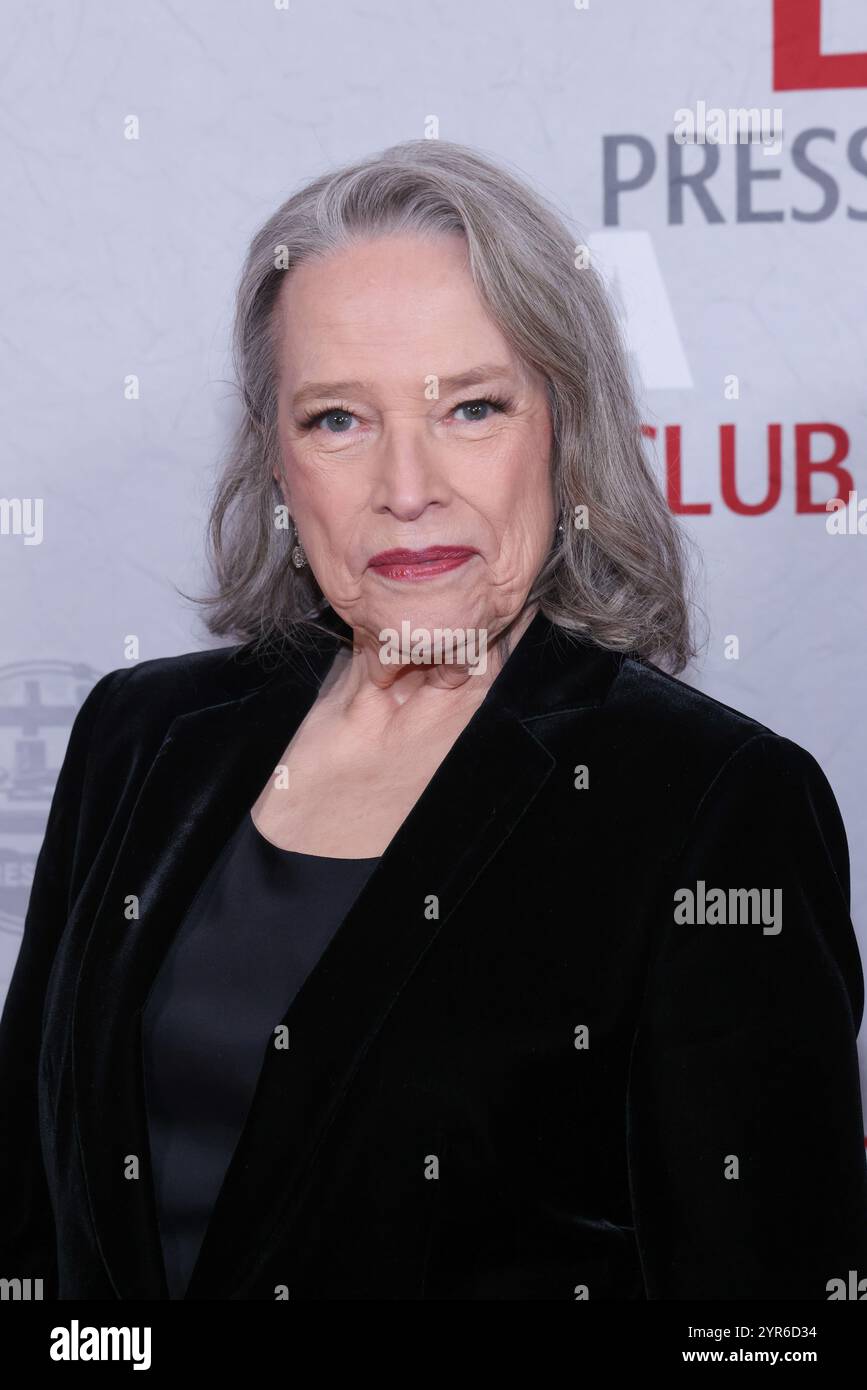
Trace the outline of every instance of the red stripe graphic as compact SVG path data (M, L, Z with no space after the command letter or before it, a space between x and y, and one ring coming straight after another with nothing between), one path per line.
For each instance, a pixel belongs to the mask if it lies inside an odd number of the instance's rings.
M820 50L821 32L821 0L774 0L773 20L774 32L773 89L778 90L799 90L825 88L866 87L867 83L867 52L823 55Z

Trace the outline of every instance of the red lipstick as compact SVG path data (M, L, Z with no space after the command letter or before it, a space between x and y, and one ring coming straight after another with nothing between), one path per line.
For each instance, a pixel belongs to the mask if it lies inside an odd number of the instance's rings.
M429 579L458 567L479 552L472 548L461 546L432 546L418 550L398 548L377 553L368 560L368 567L381 577L406 581L415 581Z

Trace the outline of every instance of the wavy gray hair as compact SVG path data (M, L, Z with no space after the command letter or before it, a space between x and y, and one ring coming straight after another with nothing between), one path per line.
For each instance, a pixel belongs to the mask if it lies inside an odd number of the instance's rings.
M195 601L208 606L207 626L214 635L233 636L262 650L296 640L311 626L335 630L335 616L308 566L299 571L292 566L293 534L275 526L275 508L284 502L272 470L280 465L277 419L275 308L285 274L308 257L326 255L359 238L397 232L462 234L466 238L470 270L480 297L519 357L542 373L547 382L553 430L552 480L555 508L571 518L580 503L588 508L588 528L565 524L527 594L552 622L610 649L627 651L679 673L695 653L690 630L686 538L671 513L645 458L637 400L618 326L601 278L591 264L577 269L575 240L557 210L512 174L471 149L451 141L411 140L317 178L285 201L253 238L238 287L232 351L243 407L212 506L208 529L208 552L216 580L215 591Z

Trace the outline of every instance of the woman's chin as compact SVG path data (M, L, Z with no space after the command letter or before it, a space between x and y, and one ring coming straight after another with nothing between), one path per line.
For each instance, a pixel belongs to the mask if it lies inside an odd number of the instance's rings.
M427 632L452 630L457 631L476 631L486 627L480 616L480 604L468 598L465 603L403 602L377 610L377 620L369 629L379 635L386 632L404 633L407 629L411 633L418 632L420 637Z

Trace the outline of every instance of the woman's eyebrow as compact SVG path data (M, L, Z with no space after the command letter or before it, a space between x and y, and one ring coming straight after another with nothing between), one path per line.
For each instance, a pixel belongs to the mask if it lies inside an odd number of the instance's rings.
M438 384L441 394L462 389L495 379L512 377L512 369L507 363L481 364L458 374L438 378ZM370 383L356 379L325 382L305 382L292 397L292 408L297 409L308 401L325 397L364 392L371 389Z

